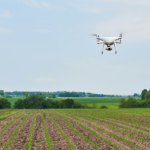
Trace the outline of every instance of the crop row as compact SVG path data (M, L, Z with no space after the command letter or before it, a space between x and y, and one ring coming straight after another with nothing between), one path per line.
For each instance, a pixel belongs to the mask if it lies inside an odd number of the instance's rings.
M19 115L18 112L19 110L8 113L9 112L3 112L3 115L0 117L4 119L0 123L1 129L0 134L4 134L15 125L8 137L5 141L0 148L4 150L8 148L9 149L13 141L15 141L15 137L19 135L18 133L22 133L19 131L28 125L30 125L24 131L26 138L25 144L23 145L24 149L28 150L32 149L37 146L36 141L41 143L40 146L42 146L45 141L46 147L50 150L55 149L55 143L61 144L66 143L70 150L83 149L82 144L79 148L80 141L75 141L78 139L82 139L89 149L95 149L99 150L104 149L117 149L121 150L128 149L138 149L142 150L150 148L150 134L144 129L149 129L145 127L141 129L141 125L137 125L137 121L135 124L128 122L124 123L121 118L119 121L120 116L126 117L132 116L128 111L124 114L119 115L113 118L109 111L101 111L101 113L97 111L89 110L45 110L20 110ZM32 135L41 134L42 130L43 134L39 138ZM55 137L55 133L57 130L57 136L59 137ZM136 119L140 117L136 114ZM40 126L37 126L39 122ZM42 129L39 131L38 133L38 129ZM15 124L16 120L18 123ZM2 124L5 123L5 126ZM3 118L5 115L5 119Z

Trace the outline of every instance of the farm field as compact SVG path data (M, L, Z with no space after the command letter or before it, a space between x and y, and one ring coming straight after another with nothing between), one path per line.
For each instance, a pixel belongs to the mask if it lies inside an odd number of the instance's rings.
M43 110L25 109L18 110L12 109L0 110L0 149L5 150L47 150L45 149L52 150L77 150L75 149L84 150L121 150L150 150L150 109L148 108L141 109L136 109L76 109L47 109Z
M111 97L113 98L109 97L68 97L70 98L77 102L79 102L83 104L88 104L90 107L93 103L97 103L98 104L97 106L99 107L104 104L105 106L107 102L107 105L108 107L112 105L113 108L115 104L115 109L117 105L118 108L118 102L119 104L120 97ZM11 101L11 106L13 109L15 102L19 99L23 99L23 97L15 97L11 98L7 98L10 103ZM69 98L67 97L58 97L54 99L52 100L59 100Z

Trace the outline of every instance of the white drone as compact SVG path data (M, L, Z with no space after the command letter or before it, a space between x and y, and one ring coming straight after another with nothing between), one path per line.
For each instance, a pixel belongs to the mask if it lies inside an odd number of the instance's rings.
M103 44L102 47L102 53L103 55L103 51L104 45L108 45L107 46L106 50L109 51L111 51L112 50L111 45L114 45L115 49L115 54L117 54L116 44L121 44L122 34L122 33L118 36L120 37L99 37L99 35L95 34L92 35L95 36L96 36L97 42L97 44Z

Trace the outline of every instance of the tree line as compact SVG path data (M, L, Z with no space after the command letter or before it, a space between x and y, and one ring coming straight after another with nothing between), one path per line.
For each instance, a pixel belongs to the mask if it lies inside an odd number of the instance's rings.
M141 99L137 99L132 97L127 98L129 99L121 98L119 105L120 108L139 108L137 107L142 108L150 107L150 90L148 91L147 89L143 89L145 90L142 90L141 95Z
M76 102L72 99L63 99L59 101L54 100L50 99L47 99L41 95L31 95L29 96L24 99L18 99L15 103L14 108L19 109L38 109L53 108L83 108L86 107L78 102Z
M10 97L23 97L23 96L26 97L30 95L37 94L37 95L42 95L49 98L53 98L53 97L50 97L52 94L58 97L125 97L125 96L122 96L122 95L96 94L96 93L90 93L90 92L68 92L68 91L56 91L56 92L40 92L40 91L35 91L35 92L32 92L32 91L13 91L13 92L4 92L4 90L0 90L0 95L7 98L10 98ZM140 97L142 95L135 93L133 95L130 95L130 96L133 96L133 97ZM126 97L129 97L129 95L126 96Z

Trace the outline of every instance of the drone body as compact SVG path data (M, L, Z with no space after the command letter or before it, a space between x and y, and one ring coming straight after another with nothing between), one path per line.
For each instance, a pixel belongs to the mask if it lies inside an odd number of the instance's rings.
M121 44L122 35L121 33L119 37L99 37L99 35L95 34L92 35L95 36L96 36L97 42L97 44L102 44L102 53L103 55L103 51L104 45L108 45L107 46L106 50L109 51L111 51L112 50L111 45L114 45L115 49L115 54L117 54L116 44Z

